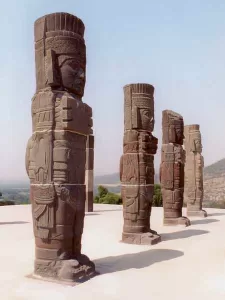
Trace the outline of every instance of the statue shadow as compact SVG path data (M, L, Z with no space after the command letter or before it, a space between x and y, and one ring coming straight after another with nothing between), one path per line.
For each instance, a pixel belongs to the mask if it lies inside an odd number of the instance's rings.
M217 222L219 222L219 220L215 219L203 219L199 220L191 220L191 225L206 224Z
M209 233L209 231L203 230L191 229L187 229L189 230L184 230L176 232L170 233L166 233L160 234L162 239L162 241L172 240L188 238L192 236L202 235L205 234Z
M123 209L121 208L119 209L115 209L101 210L93 210L96 212L100 212L98 213L103 212L110 212L119 211L123 211Z
M225 213L210 213L209 212L208 217L211 216L221 216L225 215Z
M98 213L85 213L85 218L86 216L90 216L101 215Z
M94 262L96 266L96 268L100 274L105 274L123 271L128 270L133 268L136 269L140 269L148 267L153 264L168 260L174 259L184 255L182 251L167 249L152 249L145 251L136 253L119 255L120 256L111 256L95 260Z
M21 221L15 221L13 222L0 222L0 225L8 225L23 224L27 224L31 222Z

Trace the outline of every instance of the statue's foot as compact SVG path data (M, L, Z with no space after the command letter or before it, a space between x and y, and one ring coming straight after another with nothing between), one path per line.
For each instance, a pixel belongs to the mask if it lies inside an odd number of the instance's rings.
M207 217L207 212L205 210L193 211L188 211L187 209L187 216L190 217L200 217L204 218Z
M90 261L88 257L84 255L80 255L75 258L71 257L64 258L63 259L59 258L56 260L45 260L35 259L35 267L34 276L36 275L41 279L65 282L73 284L80 283L85 281L91 278L97 274L94 263Z
M157 232L151 229L148 231L154 235L158 235Z
M90 261L88 257L84 255L80 255L77 259L65 260L61 261L61 266L58 272L58 279L64 281L76 282L78 283L83 282L89 279L95 275L96 275L94 263Z
M161 240L161 236L159 235L154 231L156 234L151 233L153 232L141 233L127 233L123 232L122 237L122 242L130 244L147 245L153 245L159 243Z
M177 218L164 218L163 223L163 225L168 226L174 226L181 225L186 227L191 225L191 224L190 220L186 217L182 217L184 216Z

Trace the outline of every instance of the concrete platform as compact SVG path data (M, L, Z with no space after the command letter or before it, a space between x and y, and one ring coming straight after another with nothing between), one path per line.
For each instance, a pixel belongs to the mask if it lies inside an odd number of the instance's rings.
M85 226L83 238L83 253L88 255L95 262L97 269L101 274L87 282L73 287L26 278L33 271L34 245L32 226L31 209L30 205L0 207L0 300L18 299L23 300L49 299L56 300L75 300L108 299L149 300L184 299L192 300L196 299L213 300L225 299L225 210L207 209L209 217L204 219L196 218L191 218L192 225L186 228L178 227L163 227L162 208L153 208L151 222L152 228L162 235L162 242L153 246L140 246L120 243L122 228L122 207L111 205L95 205L93 213L87 213L85 220Z

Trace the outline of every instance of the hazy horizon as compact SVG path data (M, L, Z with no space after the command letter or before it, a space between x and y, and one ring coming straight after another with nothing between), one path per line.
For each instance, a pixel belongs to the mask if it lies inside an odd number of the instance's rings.
M33 25L35 20L45 14L62 11L73 14L82 19L85 25L85 37L87 52L87 80L83 100L93 108L93 117L95 141L95 176L116 173L119 169L119 160L122 153L123 125L123 86L130 83L145 82L155 86L155 129L154 134L159 140L158 151L155 157L155 169L157 174L160 161L161 137L161 115L164 108L173 110L183 115L185 124L200 124L202 138L205 167L225 157L225 144L220 134L225 126L225 84L225 35L225 2L221 0L198 2L192 0L184 2L176 0L158 2L150 0L135 1L129 0L108 2L103 0L89 1L75 1L69 0L58 3L52 0L47 1L41 0L32 3L28 0L14 1L2 3L2 10L1 27L8 29L2 31L3 46L0 50L1 77L0 75L2 114L0 120L0 134L2 142L0 151L1 165L0 182L28 180L25 169L25 153L27 141L31 134L31 99L35 92L35 75Z

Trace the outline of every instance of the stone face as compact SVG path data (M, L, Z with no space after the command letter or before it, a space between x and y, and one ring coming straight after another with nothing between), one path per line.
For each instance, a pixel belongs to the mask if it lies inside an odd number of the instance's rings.
M154 128L154 87L148 84L144 84L139 83L124 86L124 129L123 152L120 162L121 193L123 202L123 209L124 223L122 237L122 241L126 243L139 244L156 244L162 239L156 232L150 229L150 219L154 188L154 155L157 150L158 139L151 134Z
M184 128L183 117L180 115L170 110L164 110L162 113L162 130L163 134L162 139L161 160L160 171L160 178L163 202L164 214L164 225L182 225L189 226L190 222L188 218L182 216L183 197L184 189L184 169L185 153L183 149L183 140L184 136L183 134Z
M43 279L49 278L61 281L78 282L88 279L95 274L95 266L87 257L81 254L81 241L84 223L86 190L85 182L86 149L87 139L92 133L92 109L82 101L85 83L86 54L85 43L83 38L84 28L83 22L75 16L65 13L55 13L43 17L37 20L34 27L35 39L36 87L36 92L32 100L32 135L28 142L26 153L26 168L30 181L30 197L32 205L33 225L35 240L35 261L34 276L38 275Z
M206 211L202 210L202 205L204 192L203 187L203 174L204 160L202 154L201 156L202 150L201 135L200 130L200 126L196 124L194 125L188 125L184 127L184 134L185 138L184 143L186 155L185 156L185 176L184 195L184 199L187 204L187 216L199 216L206 217L207 215Z
M86 167L85 176L86 190L86 194L85 211L89 212L93 212L93 204L94 196L93 192L94 174L94 137L93 135L89 135L87 138L86 149Z

